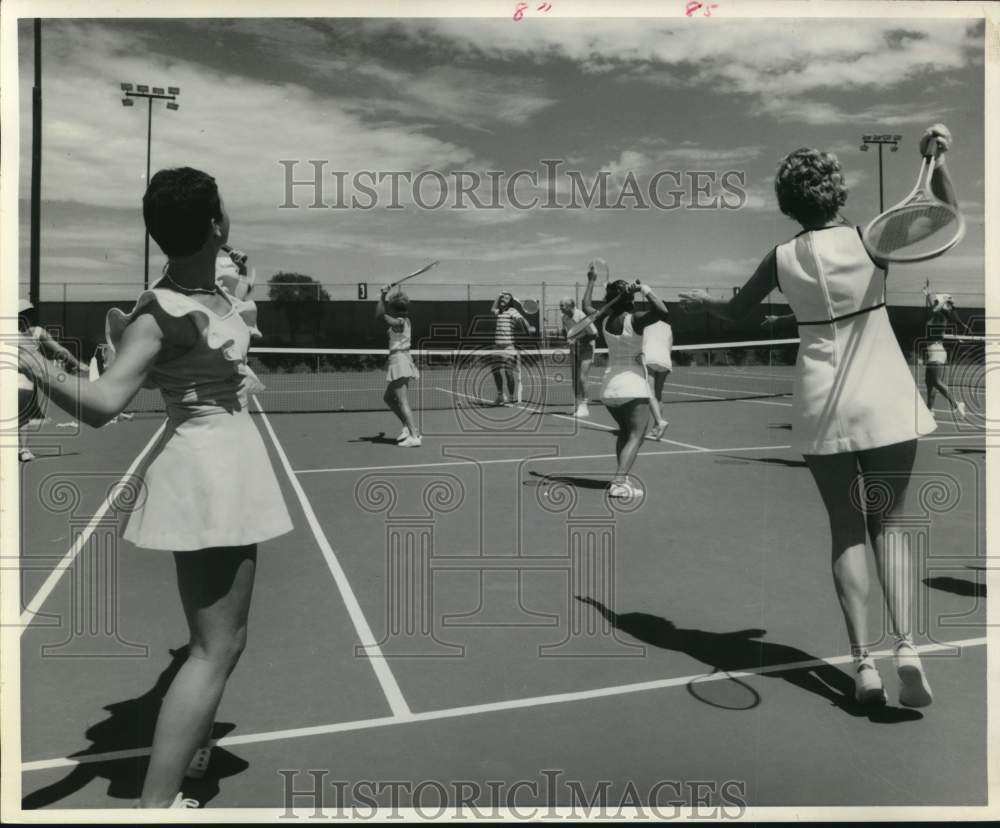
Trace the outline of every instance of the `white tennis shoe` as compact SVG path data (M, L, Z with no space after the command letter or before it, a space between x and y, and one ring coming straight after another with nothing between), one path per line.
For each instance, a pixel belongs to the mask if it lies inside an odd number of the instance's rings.
M405 439L398 443L399 446L404 447L420 447L422 444L422 439L420 436L409 435Z
M912 644L908 639L902 639L895 645L894 654L897 672L900 682L900 691L899 700L901 705L908 707L924 707L932 704L933 696L922 667L918 653Z

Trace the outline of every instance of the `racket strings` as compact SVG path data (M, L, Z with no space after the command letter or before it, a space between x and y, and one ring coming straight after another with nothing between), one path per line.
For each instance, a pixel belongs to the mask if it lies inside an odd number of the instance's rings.
M960 219L956 211L946 205L938 203L924 203L903 206L876 219L869 227L866 234L870 250L877 255L890 256L897 253L918 255L944 245L960 231Z

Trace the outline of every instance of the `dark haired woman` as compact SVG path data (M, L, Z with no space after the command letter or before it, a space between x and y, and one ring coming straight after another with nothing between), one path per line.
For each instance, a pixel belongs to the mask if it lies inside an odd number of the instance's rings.
M827 509L832 533L832 564L835 587L845 619L854 663L857 702L884 705L887 697L868 646L876 641L867 630L869 586L865 539L871 540L891 623L902 705L917 707L930 704L932 695L911 637L910 595L914 587L908 536L893 519L900 514L914 464L918 436L935 430L934 420L920 398L911 373L892 330L885 307L886 263L869 258L858 231L838 214L848 195L843 174L835 155L802 148L788 155L779 167L774 186L781 211L801 224L802 232L767 255L742 290L730 300L712 300L703 290L681 294L686 307L704 310L725 319L743 318L776 287L784 293L801 330L796 375L794 431ZM946 126L929 127L920 142L921 154L935 157L931 185L938 199L957 204L943 156L952 141Z
M408 386L411 379L418 379L419 373L410 353L411 343L411 322L408 316L409 298L401 290L389 295L389 287L383 287L375 311L376 318L384 321L388 328L389 353L386 390L382 399L400 421L403 427L395 442L402 447L420 447L423 443L408 400Z
M102 376L91 383L70 383L51 370L35 374L53 403L79 413L86 424L99 427L121 412L141 387L159 387L168 413L163 433L140 473L143 487L123 536L140 548L173 551L181 600L190 633L190 654L171 684L158 715L149 764L139 803L142 807L192 807L179 793L186 771L202 771L214 717L228 678L245 647L249 609L256 566L257 544L293 528L263 440L249 415L248 395L261 387L245 362L251 336L256 335L254 303L240 301L216 285L215 259L228 237L229 221L213 177L192 168L161 170L152 179L142 201L146 227L168 258L161 280L140 296L132 312L109 311L106 329L116 357Z
M616 442L617 471L607 492L611 498L633 498L643 495L641 487L631 481L629 475L645 435L650 413L650 393L643 357L643 332L647 326L668 319L667 308L648 286L618 280L607 285L604 305L594 322L604 317L603 330L608 349L608 361L603 380L602 400L618 426ZM588 271L588 282L582 301L585 314L593 314L592 295L597 276L592 266ZM649 311L635 313L633 295L640 291L653 308Z

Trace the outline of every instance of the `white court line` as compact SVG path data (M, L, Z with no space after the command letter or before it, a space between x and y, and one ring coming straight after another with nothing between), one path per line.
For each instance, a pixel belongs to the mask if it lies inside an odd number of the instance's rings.
M334 551L324 533L308 499L291 466L289 460L256 396L252 399L259 410L272 443L301 506L318 545L325 559L373 669L396 719L406 719L412 715L399 686L386 661Z
M610 432L618 432L617 428L585 418L579 418L574 416L554 413L547 415L576 423L582 426ZM667 443L700 451L707 451L707 448L662 437L655 442ZM485 401L484 398L452 391L439 386L436 389L449 394ZM544 415L547 413L541 408L517 402L517 406L525 410Z
M746 394L756 393L762 396L783 396L788 397L792 396L790 392L778 394L756 391L752 389L725 389L670 382L666 382L663 390L686 396L692 396L731 402L751 403L787 407L791 407L794 403L759 399L744 399L675 391L674 388L682 388L697 389L705 391L713 391L721 393Z
M543 456L524 458L520 457L488 460L463 460L432 463L398 464L378 466L337 467L294 470L295 475L343 472L376 471L415 468L428 468L462 466L475 466L493 464L530 463L613 458L617 455L611 453L585 455ZM676 455L706 453L725 453L791 449L791 445L767 445L758 446L711 449L683 449L664 451L640 451L638 456L643 457L666 455Z
M754 374L731 371L721 371L717 372L693 370L687 370L682 367L677 369L676 373L679 375L694 375L718 377L723 376L735 378L743 378L768 381L795 382L794 376L784 376L768 374Z
M664 390L676 395L723 401L732 402L751 403L787 407L791 407L793 403L786 403L762 400L737 399L697 393L679 391L673 390L665 386Z
M216 744L221 747L283 740L378 728L396 725L439 720L611 697L683 686L692 681L719 681L731 678L746 678L799 669L849 663L853 659L849 654L835 657L774 665L729 672L719 671L597 688L581 691L559 693L414 713L407 717L381 717L322 725L223 737ZM149 755L148 747L74 757L63 757L22 763L22 772L38 771ZM925 653L963 647L985 646L987 638L978 638L916 646L918 652ZM885 658L892 655L891 649L870 653L874 658Z
M22 613L20 619L20 633L24 631L31 622L58 583L62 576L72 564L82 549L86 547L95 528L104 518L121 489L118 486L132 476L137 468L159 439L166 425L165 420L156 431L128 468L119 482L109 493L106 499L60 562L51 572Z
M570 415L552 414L550 416L571 421L576 422L586 427L588 426L613 432L617 432L618 428L603 424L584 418L578 418ZM707 448L662 437L658 440L654 440L650 439L650 442L654 442L669 443L675 445L700 451L707 451Z

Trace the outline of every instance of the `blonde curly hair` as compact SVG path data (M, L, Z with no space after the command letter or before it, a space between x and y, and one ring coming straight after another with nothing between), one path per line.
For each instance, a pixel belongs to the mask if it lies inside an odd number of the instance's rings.
M779 166L775 179L775 190L781 212L801 223L805 222L828 221L836 216L840 208L846 203L848 192L843 172L836 155L809 148L800 148L786 156Z

